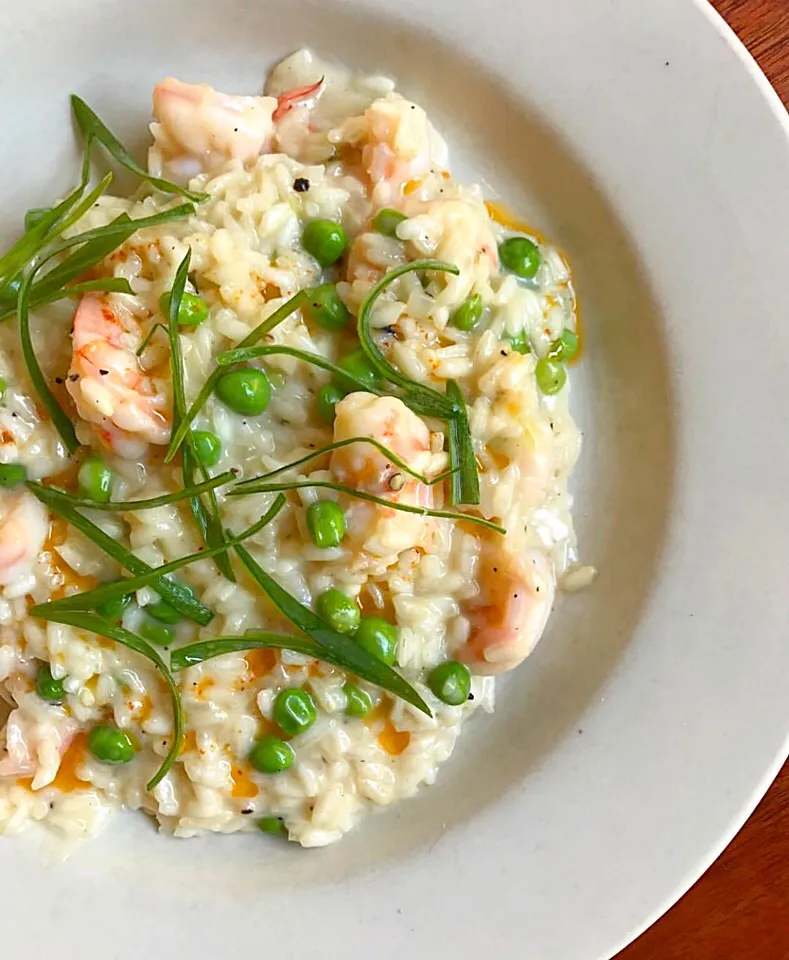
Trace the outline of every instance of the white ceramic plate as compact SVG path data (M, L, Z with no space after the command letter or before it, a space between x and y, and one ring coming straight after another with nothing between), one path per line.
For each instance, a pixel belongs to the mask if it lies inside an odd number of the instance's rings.
M786 642L789 554L789 330L785 279L789 255L789 122L776 97L738 43L702 0L520 0L397 0L332 0L30 0L6 8L0 39L3 227L11 233L20 213L68 185L76 167L66 94L79 91L127 139L143 143L152 85L167 72L240 92L258 92L266 70L278 57L305 43L361 69L389 71L438 120L466 169L491 185L567 249L577 272L588 340L574 405L588 432L577 488L583 554L602 571L593 591L562 602L537 653L504 687L496 717L474 721L438 784L329 849L313 852L236 837L184 842L159 839L140 816L125 816L63 866L44 866L24 840L0 845L1 953L10 960L34 958L207 958L256 953L272 957L492 956L560 960L607 959L681 894L722 849L760 797L786 755L789 726L789 646Z

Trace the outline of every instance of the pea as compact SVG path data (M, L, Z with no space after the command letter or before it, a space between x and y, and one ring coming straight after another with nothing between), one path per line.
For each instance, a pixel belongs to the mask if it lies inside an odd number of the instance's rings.
M538 360L536 366L535 373L538 385L543 394L548 395L553 395L559 392L566 382L566 370L563 364L556 360L546 357Z
M166 624L172 625L181 621L182 617L180 613L170 603L162 599L158 600L148 604L144 607L145 612L156 620Z
M396 627L379 617L373 616L369 617L362 617L355 638L359 645L385 663L391 666L395 663L398 636Z
M317 610L320 617L339 633L348 634L353 634L359 625L361 617L360 611L354 600L335 588L331 588L319 596L317 600Z
M173 626L165 624L151 618L146 618L140 623L137 629L138 635L149 642L157 646L168 647L175 641L175 632Z
M119 621L122 617L125 610L129 605L132 599L131 595L128 594L105 601L97 606L96 611L99 615L110 621Z
M31 208L26 212L24 220L24 226L26 231L30 231L46 216L51 212L51 208L42 207L40 208Z
M281 818L273 816L267 816L258 820L256 825L260 831L266 834L276 836L288 836L288 832L284 822Z
M525 331L521 331L509 339L510 346L512 350L521 354L527 354L531 352L530 344Z
M335 285L328 283L315 288L311 291L309 300L302 310L310 320L327 330L334 331L342 329L350 319L350 314L337 292Z
M4 397L7 388L7 384L4 378L0 377L0 401Z
M449 660L435 667L428 676L428 686L437 698L448 705L459 706L467 701L470 691L471 676L468 667L456 661Z
M572 359L578 351L579 339L576 333L568 328L565 328L559 338L552 343L548 355L550 358L561 361L566 362Z
M213 433L209 431L192 431L192 444L196 455L205 467L213 467L218 463L222 455L222 445L220 439Z
M317 712L314 701L308 692L300 688L286 688L277 695L273 707L273 719L286 734L294 736L304 732L312 726L317 718Z
M49 702L59 704L65 699L65 691L63 683L63 679L56 679L52 676L50 664L46 663L42 663L39 667L36 674L35 685L36 692L40 698Z
M27 469L24 465L18 464L0 464L0 487L11 488L18 486L27 481Z
M78 481L81 497L100 503L107 503L110 499L114 477L113 473L99 457L91 456L85 459L80 466L78 473Z
M249 762L253 768L259 772L267 774L273 774L281 772L291 767L295 759L295 753L290 744L273 735L266 735L257 741L253 746L248 758Z
M196 327L209 317L209 307L205 299L189 292L184 292L180 303L177 320L178 325ZM169 317L171 297L171 292L166 292L161 297L159 303L161 312L165 318Z
M130 762L134 757L136 750L134 743L127 733L112 724L99 724L89 732L87 742L88 748L95 758L103 763L113 765L120 765Z
M534 279L541 263L541 254L538 246L531 240L525 237L511 237L503 242L499 247L499 255L501 263L506 269L524 279Z
M317 396L318 412L322 420L329 424L333 423L336 415L335 410L335 404L343 399L344 393L332 384L327 384L320 388Z
M303 247L324 267L328 267L335 263L344 253L348 243L348 239L345 231L341 225L333 221L324 219L310 221L305 227L302 236Z
M451 315L450 321L457 329L465 331L470 331L474 329L482 318L483 312L483 308L482 297L478 294L473 294L466 299Z
M377 213L372 222L373 229L377 232L390 237L396 237L399 224L408 219L404 214L397 210L390 208L384 208Z
M220 400L229 408L240 415L255 416L262 414L270 403L271 391L270 384L264 372L253 367L243 367L223 374L217 381L215 391Z
M336 502L329 500L318 500L310 505L307 510L306 517L307 528L315 545L320 548L329 548L339 546L346 532L346 526L344 514L340 506Z
M372 708L372 700L368 693L354 684L347 682L343 688L347 701L345 712L347 716L358 718L362 718L366 716Z
M366 389L375 389L380 381L378 375L361 346L339 360L338 365L344 371L361 381ZM335 386L346 393L363 389L355 382L339 374L335 378Z

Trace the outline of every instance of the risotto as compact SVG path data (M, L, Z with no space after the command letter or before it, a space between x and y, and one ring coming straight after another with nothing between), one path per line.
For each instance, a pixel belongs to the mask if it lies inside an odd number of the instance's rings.
M520 666L542 636L559 585L588 581L592 569L578 567L567 485L581 442L569 409L568 365L578 354L576 304L568 265L560 252L480 191L452 179L445 144L421 107L401 97L386 77L355 76L300 50L273 69L263 96L233 96L168 77L155 88L148 167L140 168L83 100L71 98L87 156L82 184L55 207L29 211L22 239L0 259L0 500L0 832L14 833L37 820L69 837L93 835L117 809L143 810L176 837L254 829L316 847L337 840L372 809L402 800L433 781L472 713L493 711L495 676ZM90 155L103 150L138 177L140 187L126 199L89 180Z

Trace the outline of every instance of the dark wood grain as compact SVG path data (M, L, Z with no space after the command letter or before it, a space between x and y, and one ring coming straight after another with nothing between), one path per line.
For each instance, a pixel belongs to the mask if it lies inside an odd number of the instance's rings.
M788 764L750 820L717 862L671 911L619 956L616 960L789 960L789 768ZM713 4L725 17L751 51L785 103L789 105L789 0L713 0Z

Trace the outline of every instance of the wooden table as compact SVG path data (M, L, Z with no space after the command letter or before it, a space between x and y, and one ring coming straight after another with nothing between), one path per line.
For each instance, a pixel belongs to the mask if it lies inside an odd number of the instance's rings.
M617 960L789 960L789 763L742 831L708 872L668 914L618 956ZM784 101L789 106L789 0L712 0L754 55Z

